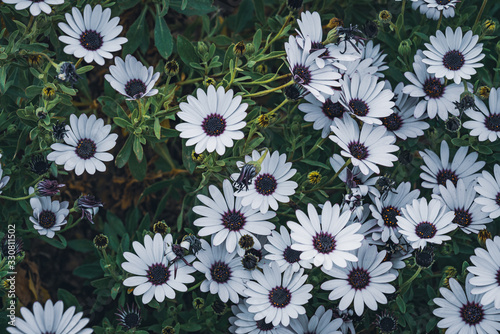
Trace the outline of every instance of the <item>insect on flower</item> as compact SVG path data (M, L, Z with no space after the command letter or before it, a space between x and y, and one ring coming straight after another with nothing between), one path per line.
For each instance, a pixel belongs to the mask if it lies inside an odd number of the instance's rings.
M256 161L251 161L244 164L241 168L240 174L236 180L232 179L233 185L238 192L242 191L243 189L248 190L248 187L252 181L253 178L259 173L261 169L261 165L268 152L267 147L266 150L262 156Z
M349 28L341 27L337 27L337 31L339 39L338 38L337 44L338 46L341 42L345 42L345 47L343 53L341 50L341 54L345 54L347 50L347 43L349 42L358 53L362 52L359 49L352 40L356 41L357 43L359 40L363 40L365 39L356 34L362 34L362 31L358 29L357 25L352 26L354 25L350 24Z

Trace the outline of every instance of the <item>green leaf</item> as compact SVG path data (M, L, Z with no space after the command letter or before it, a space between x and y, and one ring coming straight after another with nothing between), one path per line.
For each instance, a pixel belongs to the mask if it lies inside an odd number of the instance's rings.
M133 140L134 136L129 135L124 145L120 151L117 155L115 161L116 167L120 168L124 167L127 162L128 162L132 149Z
M320 162L307 159L304 159L300 161L304 162L303 163L314 166L323 168L327 170L331 168L329 167L325 164Z
M177 48L179 55L179 56L183 62L188 66L191 62L198 63L199 61L197 54L193 45L190 41L181 35L178 35L177 40Z
M117 294L120 292L120 289L122 285L120 284L122 283L115 283L115 284L111 290L111 296L113 300L116 299Z
M262 40L262 33L261 29L258 29L253 38L253 44L255 48L255 50L258 50L260 47Z
M458 147L466 146L470 146L469 141L462 138L452 138L451 140L452 144Z
M73 275L89 279L94 279L102 276L103 272L98 262L93 262L88 264L84 264L78 267L73 271Z
M155 23L155 27L154 34L155 44L161 56L166 59L171 55L173 48L173 39L169 28L166 23L164 18L160 16L156 16Z
M211 12L217 9L212 4L212 0L170 0L170 7L174 10L180 13L188 16L199 15L203 15Z
M133 127L129 119L125 119L118 117L114 117L113 120L114 123L122 128L124 128L130 131L131 130L133 130Z
M400 312L404 314L406 311L406 305L404 301L401 296L399 296L396 298L396 302L400 311Z
M76 73L79 74L83 74L92 70L95 67L92 65L87 65L82 67L81 67L76 70Z
M135 179L139 181L141 181L145 178L147 169L147 163L146 158L143 158L140 162L137 160L135 155L130 157L129 162L129 167L131 172Z
M86 253L94 250L94 246L92 241L88 239L74 239L76 240L72 240L68 241L68 247L79 252Z
M426 332L429 333L430 333L433 328L435 327L439 320L439 319L435 317L431 317L427 322L426 327Z
M128 42L124 44L122 54L124 58L126 55L134 53L141 44L145 38L149 39L149 32L146 26L145 21L145 17L148 7L149 6L144 6L144 8L139 16L136 21L132 24L128 30L126 35Z
M154 125L154 132L155 136L159 139L161 139L161 127L160 123L159 118L155 118Z
M181 325L181 329L184 331L189 332L196 332L201 330L202 328L202 327L199 323L193 322L188 322L186 323Z
M143 159L144 154L142 145L138 137L135 137L134 140L133 146L133 150L138 161L141 162Z
M57 295L58 299L63 301L65 307L69 307L74 306L77 308L77 312L81 310L81 307L76 297L68 291L64 289L60 288L57 291Z

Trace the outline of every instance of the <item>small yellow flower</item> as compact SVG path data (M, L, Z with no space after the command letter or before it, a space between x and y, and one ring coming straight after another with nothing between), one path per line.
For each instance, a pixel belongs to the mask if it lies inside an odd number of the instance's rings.
M162 334L174 334L176 333L174 328L171 326L166 326L166 327L162 329Z
M28 64L33 67L41 65L42 61L43 61L43 57L40 55L31 55L29 56L28 57Z
M379 20L384 23L390 23L392 19L392 15L388 10L384 10L379 13Z
M259 127L264 128L268 127L270 123L270 117L266 114L261 114L257 119L257 123Z
M485 240L492 239L492 234L487 229L483 229L479 231L478 236L478 240L479 244L483 247L485 247L486 242L487 241Z
M216 81L212 78L208 77L204 80L204 84L207 88L208 87L211 85L215 86L216 85Z
M202 153L198 154L193 150L191 154L192 160L198 163L201 163L204 159L205 158L203 154Z
M54 88L50 86L45 86L42 91L42 96L45 100L50 101L54 99L55 97L56 92Z
M153 225L153 232L158 233L159 233L163 236L165 236L170 230L166 223L162 220L163 221L159 221Z
M308 174L308 179L309 183L314 185L318 184L321 180L322 179L322 175L317 171L313 171Z
M490 94L491 88L487 86L480 86L477 91L477 95L483 100L488 99Z
M455 277L457 275L457 271L455 267L451 266L447 267L444 271L444 273L445 273L447 277Z
M192 304L195 309L200 309L204 307L205 303L204 299L198 297L194 299Z
M343 20L339 18L333 17L326 26L326 28L331 29L336 28L340 26L343 26Z
M490 34L494 33L496 29L496 25L495 21L491 20L487 20L482 24L483 32L486 34Z

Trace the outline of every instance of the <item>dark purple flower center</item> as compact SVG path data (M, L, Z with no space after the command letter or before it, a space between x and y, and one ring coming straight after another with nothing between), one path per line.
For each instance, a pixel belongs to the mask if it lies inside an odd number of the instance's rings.
M205 132L208 136L218 136L222 134L225 130L226 126L226 121L221 115L217 114L210 114L204 119L202 123L202 127Z
M487 129L491 131L498 132L500 131L500 114L493 114L491 115L486 117L484 122Z
M458 70L464 65L465 61L464 55L459 51L457 50L451 50L444 55L443 60L443 65L448 69L453 71L457 71Z
M369 110L368 105L363 101L358 99L354 99L349 102L349 106L354 114L358 116L365 116L368 114Z
M161 263L157 263L152 265L151 265L147 271L147 273L148 281L154 285L155 286L161 285L166 283L169 279L170 275L170 270Z
M368 286L370 282L370 277L369 273L365 270L361 268L357 268L352 270L351 271L348 275L348 281L351 286L356 290L361 290Z
M313 245L316 250L320 253L325 254L327 254L331 252L336 249L335 248L336 242L334 237L330 234L325 232L323 232L316 234L316 235L313 239Z
M273 288L269 293L268 297L269 297L270 304L277 308L283 308L287 306L290 302L292 296L290 291L286 288L280 286Z
M293 70L294 80L298 83L304 85L308 85L311 81L312 76L310 71L309 68L302 65L296 65Z
M455 217L452 222L461 226L466 227L470 225L472 221L472 215L467 211L469 210L460 209L456 209L455 212Z
M381 333L391 333L397 329L397 322L393 317L389 316L383 316L378 322Z
M268 323L265 322L265 319L262 319L256 322L256 327L261 331L269 331L273 329L274 329L274 324L273 326L272 322Z
M365 159L368 155L368 151L367 147L363 144L358 142L351 142L348 146L350 152L353 157L359 160L361 160Z
M460 310L460 314L464 322L469 325L474 325L478 324L482 321L484 317L484 313L483 308L482 306L474 302L468 302L467 304L463 305L461 309Z
M442 97L444 93L445 87L441 82L441 80L437 78L429 78L424 82L423 89L425 93L425 94L431 98L438 98Z
M449 4L452 0L436 0L436 3L439 5L445 5Z
M97 32L93 30L87 30L81 34L80 38L80 42L81 46L90 51L94 51L100 49L103 44L103 39L101 35Z
M230 279L231 275L231 270L229 266L225 263L220 261L218 261L213 264L212 265L210 270L212 278L215 282L220 283L220 284L225 283Z
M388 130L393 131L399 130L402 126L403 122L401 118L398 113L394 113L390 115L381 119L381 120L383 124Z
M322 106L322 111L326 117L330 119L330 120L334 120L336 118L340 118L346 110L342 105L342 104L338 102L334 103L330 99L326 99Z
M56 221L56 216L54 212L47 210L43 210L39 215L38 219L39 225L43 227L44 228L49 229L55 225Z
M231 210L227 212L222 216L222 221L224 226L231 231L237 231L241 230L244 226L246 222L245 216L238 210L239 211L233 210Z
M389 227L396 227L398 226L397 221L397 216L400 216L401 212L396 208L392 206L389 206L382 209L381 214L383 220L385 225Z
M435 236L437 230L434 224L427 222L421 222L416 226L415 231L418 237L419 237L423 239L429 239Z
M81 159L86 160L91 158L95 156L96 150L96 145L94 141L90 139L86 138L79 140L75 151L76 153Z
M146 91L147 87L145 83L141 80L137 79L131 79L133 80L129 80L125 86L125 91L128 96L134 98L139 98L143 96Z
M122 323L123 326L129 329L134 328L139 326L141 318L140 315L134 312L130 312L125 315L124 315Z
M255 188L258 193L265 196L272 195L275 191L277 187L277 182L274 176L270 174L266 173L267 174L262 174L257 177L254 182Z
M296 250L294 250L289 246L283 251L283 256L285 260L287 262L292 264L297 262L300 261L300 256L301 252Z
M458 177L455 172L448 169L443 169L445 170L440 170L437 175L437 183L441 185L446 186L446 181L449 180L456 186L458 181Z

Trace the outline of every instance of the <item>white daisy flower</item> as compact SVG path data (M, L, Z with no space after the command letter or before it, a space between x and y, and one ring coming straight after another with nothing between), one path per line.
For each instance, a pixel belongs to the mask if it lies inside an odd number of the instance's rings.
M455 12L454 8L458 0L445 0L440 1L439 7L443 7L438 10L438 0L429 0L427 3L427 0L412 0L412 8L415 10L419 10L421 14L425 14L427 18L435 20L439 20L442 11L443 18L455 17Z
M62 22L58 24L59 28L69 36L60 36L59 40L68 45L63 49L66 54L73 55L77 58L83 58L88 63L94 61L101 66L104 65L104 58L109 59L113 58L111 53L122 49L121 45L129 41L124 37L116 37L122 32L123 28L119 23L120 17L115 17L110 20L111 14L111 9L107 8L103 11L101 5L94 6L94 10L88 3L84 9L83 16L76 7L72 7L72 15L68 13L65 14L67 23Z
M298 109L305 113L304 117L304 121L309 122L314 122L312 127L316 130L322 130L321 137L325 138L331 133L330 127L333 125L336 118L342 118L347 109L339 102L341 95L340 91L335 91L333 95L325 96L325 102L320 102L318 99L311 95L306 95L305 100L309 103L303 103L298 106Z
M41 197L34 197L30 198L30 204L33 210L33 215L29 218L37 232L41 235L45 235L49 238L53 238L56 231L59 231L63 225L67 223L66 219L69 213L69 208L68 210L69 202L67 201L62 202L56 201L52 201L50 196L45 196Z
M375 173L380 173L379 165L393 167L393 161L399 160L396 156L389 153L399 151L399 146L393 145L397 138L388 133L384 127L363 123L361 130L355 120L350 117L344 117L341 119L335 119L335 125L330 126L334 134L328 137L342 149L341 155L345 157L351 158L352 164L358 167L363 174L368 175L371 169Z
M65 312L63 301L57 301L54 305L51 300L47 300L44 306L37 301L33 304L33 312L25 307L20 308L20 312L23 318L16 317L15 323L15 327L8 327L6 330L11 334L35 334L42 333L65 334L88 334L93 333L93 329L88 328L84 328L90 320L87 318L83 318L83 312L79 312L75 314L76 306L71 306Z
M330 95L334 93L333 87L340 87L338 80L342 76L336 72L331 64L325 64L321 69L317 64L316 59L325 52L323 49L310 53L311 49L311 40L309 36L306 36L303 44L303 48L299 47L299 44L294 36L289 36L289 42L285 42L285 50L287 55L288 65L291 73L295 82L305 88L321 102L325 102L325 98L320 92Z
M382 52L380 44L374 45L373 41L370 40L365 44L364 40L359 43L364 46L361 49L361 59L373 59L373 66L377 68L377 72L373 74L378 77L384 77L383 71L387 70L390 67L386 65L385 59L387 55Z
M484 224L488 224L493 220L488 217L489 214L481 211L482 206L474 202L476 195L474 187L477 183L474 181L468 185L462 180L458 180L456 187L449 179L446 183L446 187L439 185L440 195L432 195L433 198L442 200L451 211L455 212L455 217L452 222L456 224L462 229L462 231L468 234L473 233L478 234L480 230L487 228Z
M235 257L235 252L230 253L226 252L225 248L221 246L212 246L206 241L201 239L203 250L197 252L196 256L199 261L193 263L194 268L204 274L206 279L201 284L200 289L203 293L210 291L211 294L218 294L222 301L226 303L229 299L234 303L238 303L240 299L238 295L242 295L245 289L244 282L252 278L249 271L244 268L239 257Z
M282 324L275 326L271 323L266 323L263 318L258 321L254 320L254 314L248 311L249 306L244 300L237 305L233 305L231 309L234 315L235 316L228 318L231 325L228 329L230 333L237 334L295 334L290 330L281 325Z
M343 77L347 77L351 78L355 73L358 73L360 77L371 76L376 76L378 69L379 68L373 65L373 59L370 58L364 59L359 58L352 61L343 61L337 62L345 67L345 69L339 69L339 73L341 73Z
M50 146L54 151L48 154L47 159L59 165L64 165L64 169L67 171L75 170L76 175L81 175L85 170L90 174L94 174L96 170L102 172L106 171L106 167L103 162L112 161L114 156L107 152L115 146L118 135L114 133L110 134L111 129L111 125L104 125L103 119L96 119L95 115L88 116L82 113L79 117L73 114L70 117L70 125L66 125L66 135L64 139L65 144L61 143L55 143Z
M317 334L342 334L342 332L338 330L343 323L342 319L333 317L334 314L332 309L325 310L325 306L321 305L316 310L314 315L309 320L307 315L301 315L296 319L291 319L290 327L298 334L308 334L312 333Z
M448 113L458 117L459 112L453 103L460 100L460 95L464 90L463 85L451 84L446 86L443 78L436 78L434 75L427 72L428 66L422 62L424 55L421 50L418 50L414 58L413 68L415 73L405 72L405 77L412 83L403 88L403 93L408 94L412 97L422 98L415 108L414 116L419 119L426 111L429 118L432 119L438 116L443 120L448 120Z
M0 165L0 194L2 193L2 189L6 186L10 179L10 176L3 176L3 170L1 164ZM2 154L0 154L0 159L2 156Z
M447 142L442 140L440 150L440 157L435 153L427 149L423 152L419 152L426 164L420 167L424 172L419 175L422 180L422 187L433 189L433 194L439 194L439 185L446 186L446 181L449 180L456 186L459 179L463 179L464 183L469 184L479 176L478 171L485 166L485 162L481 161L476 161L478 157L477 151L467 155L468 147L460 147L453 158L452 163L449 162L450 152Z
M416 118L414 115L415 108L419 102L419 98L411 97L403 92L404 83L399 83L394 90L395 98L395 103L394 112L390 115L381 119L382 123L388 131L392 133L400 139L405 140L408 138L416 138L423 135L425 130L429 128L429 124L421 120L424 118ZM386 88L391 89L390 83L386 80Z
M336 279L324 282L320 288L324 290L333 290L329 295L329 300L336 300L341 298L338 306L340 310L346 310L354 300L354 309L357 315L362 316L365 305L372 310L377 310L378 304L387 304L387 297L383 294L390 294L395 292L395 287L388 283L396 279L396 275L387 272L392 268L392 262L383 262L386 255L386 251L377 252L377 246L370 246L365 241L355 254L358 258L358 262L349 262L346 268L334 267L328 270L323 267L322 271Z
M308 203L308 216L301 210L296 210L296 215L300 224L289 220L287 224L291 231L291 237L293 241L291 248L298 251L301 251L300 258L314 263L314 266L318 267L322 266L326 269L331 269L334 264L340 267L347 267L347 261L357 261L358 259L349 251L357 249L361 247L361 243L364 238L362 234L355 234L360 228L362 224L356 223L346 226L351 216L349 211L341 213L340 208L338 204L333 205L328 201L323 204L321 215L318 214L313 204Z
M443 287L439 288L441 295L445 298L434 298L433 302L441 307L433 310L434 315L443 319L438 322L437 327L442 328L447 328L446 333L497 333L500 329L500 309L496 309L492 305L484 305L480 300L483 298L484 294L475 295L470 292L474 286L469 282L473 275L469 273L466 278L465 288L465 292L460 284L453 278L449 279L450 290Z
M471 108L465 110L465 114L472 120L463 123L463 127L471 130L470 135L478 137L478 141L484 141L487 139L492 142L499 138L500 138L500 103L499 98L500 92L500 88L494 89L494 88L490 90L489 101L489 109L479 98L475 97L475 103L481 112L476 111Z
M219 155L223 155L226 151L226 147L233 147L233 141L241 139L245 136L241 130L247 123L243 121L248 114L244 111L248 108L248 103L241 103L242 97L240 96L233 97L234 91L231 89L227 91L221 86L216 91L213 85L210 85L206 93L201 89L197 89L197 98L190 95L187 98L188 103L182 102L179 106L182 111L177 113L178 117L187 123L181 123L176 126L176 130L181 131L180 138L188 138L185 146L192 146L196 144L195 149L195 153L200 154L206 150L210 153L216 151Z
M134 287L133 293L136 297L142 295L142 302L147 305L154 298L160 303L164 301L165 297L169 299L175 299L175 290L182 292L186 292L187 288L185 284L194 282L194 278L190 274L196 271L194 267L190 265L185 264L194 261L194 256L190 255L184 257L185 261L178 261L170 266L165 253L165 247L164 240L160 234L156 233L153 240L148 234L144 238L144 245L134 240L132 244L136 254L129 252L124 252L123 255L127 261L120 264L124 270L134 275L125 279L123 285L129 287Z
M29 7L30 13L34 16L38 16L42 11L47 14L51 14L51 7L48 5L59 5L64 3L64 0L3 0L4 3L9 4L15 4L15 10L23 10Z
M494 169L494 176L487 171L483 171L481 176L478 177L477 180L478 185L474 186L475 191L480 195L475 200L476 203L482 206L481 210L484 212L489 213L489 217L492 219L497 219L500 215L500 166L497 164L495 164Z
M365 175L360 171L359 167L355 166L352 169L348 167L345 168L339 173L338 178L343 182L350 188L352 193L356 192L355 189L359 189L359 192L362 196L366 196L369 192L376 196L380 196L379 190L375 187L377 180L380 178L377 176L372 177L374 171L369 171L369 173ZM345 163L344 158L338 154L334 154L329 160L332 167L336 174Z
M428 203L425 197L420 199L414 199L412 203L401 209L403 216L397 216L398 225L400 226L399 232L404 235L407 240L415 250L418 248L422 249L429 243L440 244L444 241L451 240L451 237L445 234L457 229L457 225L453 221L456 212L451 211L439 200L433 199Z
M384 89L385 82L377 82L378 78L375 76L362 76L358 73L354 73L351 78L345 75L342 84L342 96L340 101L352 114L365 123L370 124L382 124L381 118L389 116L393 113L392 109L395 104L392 100L394 93L389 89Z
M484 294L481 298L481 303L484 305L488 305L494 303L495 309L500 309L500 236L495 236L493 240L489 239L486 240L486 245L487 251L482 248L475 248L475 254L470 259L474 266L467 267L467 270L475 276L467 280L475 287L470 291L474 295L479 295Z
M428 50L422 52L427 57L422 60L425 64L431 65L427 69L427 73L435 74L436 78L441 78L445 77L449 80L453 79L456 84L460 83L462 78L467 80L471 79L471 75L477 74L475 68L484 66L479 61L483 59L485 55L481 53L483 44L481 43L477 44L479 37L478 35L474 35L470 29L465 35L462 35L462 30L459 26L454 33L451 27L446 27L446 37L441 31L437 31L436 36L430 36L430 43L424 43Z
M370 208L372 215L380 228L379 231L372 233L372 237L374 241L381 240L385 243L390 239L393 243L398 244L400 240L401 235L398 230L399 229L397 217L401 215L401 209L419 197L420 191L418 189L411 191L411 182L403 182L393 191L389 191L384 199L375 196L373 199L374 204L370 205Z
M301 259L301 251L291 249L292 241L289 233L286 227L282 225L280 228L280 234L276 231L272 231L272 234L268 238L269 243L265 244L264 248L270 253L264 256L267 259L275 262L279 265L281 272L288 270L296 273L301 268L312 269L311 261Z
M289 202L289 196L293 195L298 185L296 182L288 180L296 174L296 169L292 169L292 162L286 162L286 154L280 154L277 150L271 155L267 154L262 163L260 172L253 179L247 190L245 190L235 193L235 197L242 197L241 205L246 206L250 206L254 209L260 209L261 213L266 213L270 207L274 210L278 210L278 202L285 203ZM248 156L244 157L246 162L259 160L260 155L255 149L252 153L252 159Z
M205 205L193 207L193 211L204 217L196 219L193 223L195 226L202 227L197 235L204 236L214 235L213 243L215 247L225 243L225 247L228 253L233 253L237 246L240 239L243 235L247 235L251 236L260 248L260 243L255 236L258 235L268 236L276 226L268 220L276 216L276 212L270 211L262 213L257 209L253 209L249 206L242 206L242 198L235 196L230 180L224 180L223 185L223 193L216 187L212 185L209 186L209 191L212 198L200 194L196 197Z
M305 42L306 37L310 37L311 47L312 50L325 49L322 43L323 39L323 31L321 23L321 18L318 12L312 12L307 11L301 13L301 18L296 20L300 30L296 30L300 37L297 37L297 42L301 44L301 47L303 47Z
M303 275L304 269L300 269L296 274L286 270L283 277L279 266L276 262L272 262L269 266L264 266L263 271L255 270L251 272L254 280L246 283L247 288L244 293L249 297L245 300L249 304L248 311L254 314L254 320L258 321L264 319L264 323L272 323L274 327L279 325L288 326L291 319L295 319L301 314L305 314L306 310L302 305L307 304L312 295L309 293L313 287L311 284L304 284L309 275Z
M160 76L159 72L155 73L152 65L148 68L131 55L127 55L124 62L120 57L115 57L115 65L111 65L109 68L110 74L105 74L105 79L109 82L111 86L121 94L127 97L127 100L133 100L148 96L153 96L157 94L158 90L152 88Z

